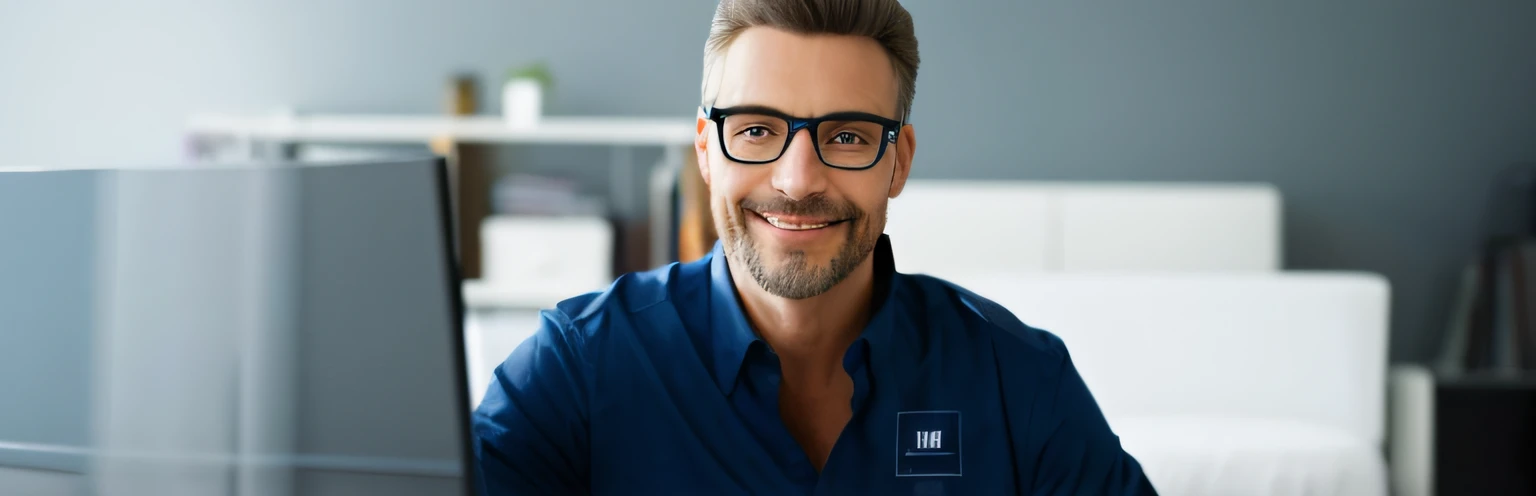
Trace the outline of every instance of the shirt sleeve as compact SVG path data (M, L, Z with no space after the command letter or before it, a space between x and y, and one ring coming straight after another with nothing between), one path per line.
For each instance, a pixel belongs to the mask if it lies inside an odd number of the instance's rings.
M547 310L541 313L540 327L535 334L517 347L496 372L484 398L472 417L473 443L481 495L490 496L532 494L583 494L589 492L588 411L590 367L584 353L584 338L558 310Z
M1156 495L1155 490L1136 459L1125 452L1059 339L1051 336L1052 345L1060 351L1060 359L1052 371L1049 365L1032 370L1039 377L1044 376L1029 393L1019 389L1005 392L1005 400L1016 404L1020 398L1006 398L1015 392L1034 400L1027 418L1019 419L1027 428L1021 429L1010 419L1016 446L1025 448L1016 456L1017 472L1028 494L1053 495Z

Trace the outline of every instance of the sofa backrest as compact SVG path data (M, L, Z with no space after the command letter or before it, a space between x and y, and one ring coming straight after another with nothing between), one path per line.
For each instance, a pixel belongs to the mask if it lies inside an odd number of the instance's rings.
M1281 200L1277 189L1266 184L910 180L901 195L890 202L886 232L893 239L898 270L943 274L950 270L1089 271L1273 271L1281 268Z
M1258 417L1305 421L1341 429L1378 442L1382 439L1388 333L1389 287L1385 279L1369 273L1282 273L1170 274L959 274L947 279L1005 307L1023 322L1062 337L1076 365L1112 424L1120 418L1181 415Z

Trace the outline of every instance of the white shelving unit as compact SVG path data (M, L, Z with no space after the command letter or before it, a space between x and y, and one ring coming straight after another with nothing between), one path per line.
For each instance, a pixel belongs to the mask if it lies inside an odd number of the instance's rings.
M448 139L461 143L496 144L552 144L618 146L654 146L671 147L692 144L695 135L693 118L587 117L545 117L537 125L526 127L511 127L498 116L370 115L349 115L263 116L206 114L194 116L188 120L187 129L193 135L209 137L225 136L238 139L295 143L424 143L437 139Z
M474 309L523 309L527 310L552 308L556 304L566 299L578 296L587 291L599 290L603 288L590 288L586 290L563 291L557 290L537 290L495 286L480 280L467 280L463 285L463 296L467 307Z
M425 144L442 141L464 144L476 144L604 146L612 148L609 171L615 202L628 205L628 187L639 177L648 177L653 190L670 173L674 178L695 138L695 118L686 116L671 118L645 117L543 117L535 126L513 127L497 116L319 114L313 115L284 115L197 114L188 119L186 127L189 138L200 158L248 160L261 158L270 150L308 144L346 145ZM465 282L464 295L470 309L543 309L574 295L496 287L478 279ZM669 247L670 209L653 196L648 211L652 225L652 262L663 262ZM647 171L637 171L631 156L633 147L661 147L663 152L662 160Z

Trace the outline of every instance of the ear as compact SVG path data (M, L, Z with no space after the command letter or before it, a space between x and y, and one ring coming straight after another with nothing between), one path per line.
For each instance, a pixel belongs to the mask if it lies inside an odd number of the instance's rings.
M888 198L895 198L899 196L903 189L910 172L915 151L916 142L915 133L912 125L908 124L902 127L898 135L898 141L894 144L895 150L895 164L888 194Z
M700 115L697 120L694 147L696 154L696 162L700 173L706 185L709 185L711 180L709 170L708 132L710 121Z

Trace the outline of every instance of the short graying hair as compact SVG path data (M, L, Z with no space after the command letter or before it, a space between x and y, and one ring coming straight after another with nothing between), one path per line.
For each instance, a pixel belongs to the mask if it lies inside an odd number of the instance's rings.
M889 57L898 80L898 119L905 121L910 116L919 62L918 44L911 15L895 0L722 0L718 5L705 46L704 61L704 79L701 91L704 99L710 99L713 69L736 36L749 27L764 26L802 34L852 35L872 38L884 48Z

